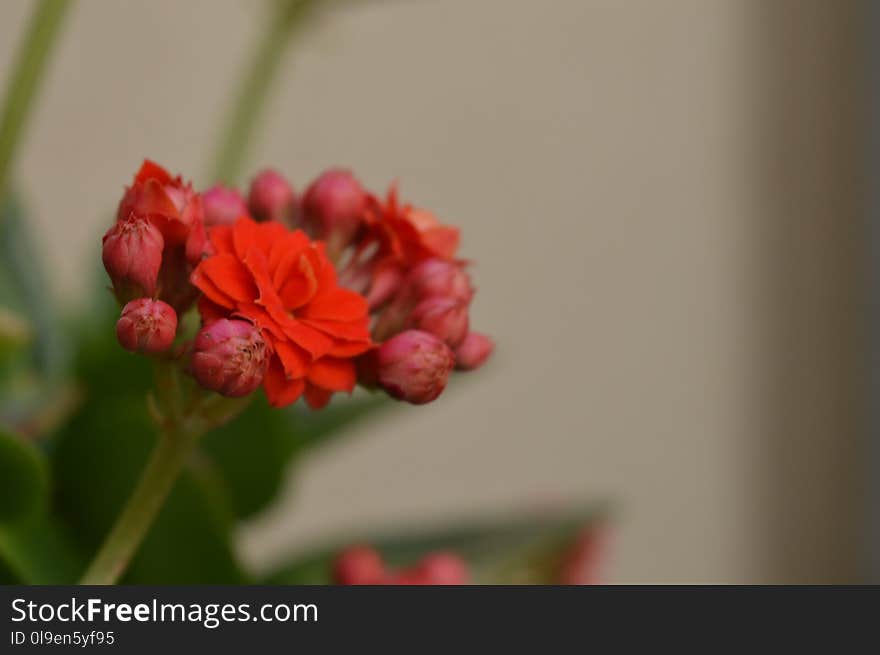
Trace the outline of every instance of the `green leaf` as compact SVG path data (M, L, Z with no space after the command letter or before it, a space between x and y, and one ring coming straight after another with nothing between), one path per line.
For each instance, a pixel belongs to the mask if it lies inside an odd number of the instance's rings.
M17 524L0 525L0 584L73 584L85 566L85 558L64 528L55 518L44 514L32 520Z
M32 330L30 325L26 319L14 312L0 305L0 361L7 359L13 353L29 343L32 337Z
M295 437L295 448L301 453L316 447L325 445L344 433L345 429L367 418L373 418L383 411L387 411L399 405L382 394L368 394L364 393L349 398L338 397L329 405L320 411L312 411L299 402L288 410Z
M63 377L67 366L67 350L61 321L52 302L51 288L42 266L42 259L38 254L24 215L24 210L14 194L7 194L0 209L0 295L0 301L5 305L21 312L32 324L34 331L33 363L41 377L53 382Z
M236 515L241 519L253 516L266 507L277 497L291 463L313 447L327 443L332 437L345 433L343 429L393 404L386 399L370 396L338 399L321 411L314 412L298 405L285 410L269 407L262 393L258 393L248 408L232 422L207 434L203 443L203 450L213 461L228 489Z
M369 544L377 549L391 567L410 566L427 553L438 551L451 551L464 558L468 564L473 582L479 584L553 583L559 572L563 558L576 537L584 530L596 528L605 523L607 511L604 505L592 505L568 510L486 521L466 521L454 525L430 526L410 530L402 534L351 535L305 553L266 578L268 584L327 584L331 582L332 561L338 553L351 544Z
M34 515L45 506L48 494L48 480L46 463L44 457L33 445L14 435L0 431L0 524L22 520Z

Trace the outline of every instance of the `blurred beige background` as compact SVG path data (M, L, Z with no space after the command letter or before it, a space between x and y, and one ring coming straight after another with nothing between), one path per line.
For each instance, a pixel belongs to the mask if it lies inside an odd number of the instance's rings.
M858 580L859 499L858 440L858 230L855 185L857 16L851 3L688 0L413 0L342 2L291 49L248 169L271 164L288 173L300 188L327 165L349 165L372 187L399 178L404 195L464 228L464 255L478 260L474 325L498 337L498 355L484 372L455 381L440 403L402 411L319 454L291 476L283 505L248 526L241 536L247 557L258 567L329 531L352 524L525 507L570 497L613 499L619 508L612 582L835 582ZM73 306L85 291L109 210L144 155L206 183L204 176L232 83L264 19L264 3L243 1L81 0L75 6L20 161L19 173L57 272L55 293ZM31 5L26 0L0 2L0 76L5 74Z

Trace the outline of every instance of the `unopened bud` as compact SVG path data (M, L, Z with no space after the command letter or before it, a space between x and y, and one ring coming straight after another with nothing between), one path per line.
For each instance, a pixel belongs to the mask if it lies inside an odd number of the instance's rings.
M253 180L250 187L248 198L248 205L251 214L257 221L271 221L286 222L292 219L294 212L296 199L293 188L283 176L274 170L268 169L259 173Z
M201 194L204 211L204 221L206 226L225 225L233 223L238 217L249 215L247 204L238 190L220 185L216 185Z
M492 353L494 349L494 343L492 339L481 333L473 332L469 332L459 346L455 349L456 365L459 370L468 371L474 370L480 367L485 363Z
M386 574L384 565L380 554L374 549L368 546L352 546L339 555L334 562L333 571L333 576L335 584L350 585L367 585L382 584Z
M376 367L378 383L392 397L415 404L423 404L434 400L441 394L445 387L454 363L454 356L450 348L441 340L429 333L417 330L406 330L383 343L376 353Z
M435 258L424 260L408 273L405 284L406 294L415 299L421 299L436 296L446 297L456 299L466 303L470 302L474 293L470 278L461 263Z
M228 397L242 397L254 391L262 382L268 363L266 345L257 328L248 321L221 319L202 328L195 339L191 368L193 376L202 387L219 393Z
M314 237L326 241L330 257L336 257L352 242L362 224L367 203L366 193L356 178L347 170L331 169L319 176L307 189L303 198L303 218L305 227Z
M168 350L174 341L177 327L177 316L173 308L165 302L148 298L141 298L132 301L125 305L116 326L117 339L123 348L132 352L159 353Z
M160 231L145 218L131 213L129 216L115 223L104 236L102 257L105 268L111 279L116 293L120 300L126 301L139 296L154 296L165 241Z
M438 297L432 297L421 301L410 314L408 321L409 327L431 333L439 338L452 348L457 347L463 340L468 332L469 325L468 306L463 302L454 298Z

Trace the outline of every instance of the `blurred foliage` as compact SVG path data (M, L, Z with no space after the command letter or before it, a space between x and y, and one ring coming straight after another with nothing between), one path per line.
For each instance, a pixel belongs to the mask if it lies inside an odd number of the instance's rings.
M7 523L31 516L46 505L48 480L46 461L40 452L24 439L8 433L0 431L0 522Z
M427 553L442 551L455 552L467 562L472 582L478 584L551 584L557 582L561 561L575 537L586 528L598 528L605 523L606 508L597 505L560 511L549 511L531 516L527 514L504 519L493 518L442 526L427 526L411 528L401 534L350 534L300 556L267 577L265 581L271 584L329 584L332 580L332 563L338 552L352 544L369 544L378 550L387 564L395 568L410 566Z

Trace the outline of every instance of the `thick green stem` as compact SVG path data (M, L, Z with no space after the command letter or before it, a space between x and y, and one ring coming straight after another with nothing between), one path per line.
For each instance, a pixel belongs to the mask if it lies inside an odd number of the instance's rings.
M233 107L224 125L220 143L211 174L211 182L238 183L245 159L246 150L251 143L258 120L278 73L285 48L296 28L319 0L279 0L277 13L271 17L266 32L261 38L240 82Z
M125 570L169 494L198 438L198 434L189 433L179 428L167 428L160 433L159 440L130 499L95 558L81 580L81 584L107 585L115 583Z
M45 70L48 58L69 4L69 0L40 0L31 18L25 39L20 48L7 85L0 120L0 199L4 196L9 180L10 166L21 138L25 124Z

